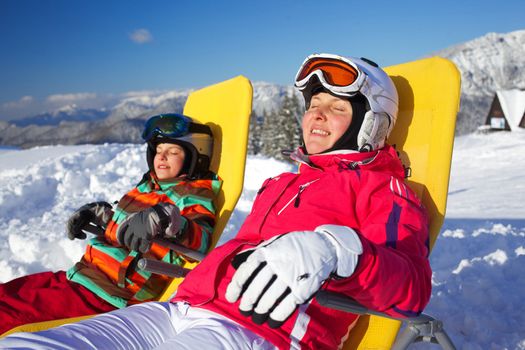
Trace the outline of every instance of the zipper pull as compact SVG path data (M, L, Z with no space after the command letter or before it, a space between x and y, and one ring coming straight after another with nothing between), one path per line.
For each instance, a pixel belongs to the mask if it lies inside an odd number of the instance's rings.
M271 177L265 181L262 186L257 192L257 195L261 194L265 189L268 185L269 183L273 178Z
M296 198L294 202L294 207L297 208L299 207L300 203L300 196L302 192L303 192L307 185L301 185L297 194Z
M299 207L300 201L300 196L303 191L309 186L313 183L319 180L319 178L316 179L305 184L299 186L299 190L296 196L294 203L294 207L297 208Z

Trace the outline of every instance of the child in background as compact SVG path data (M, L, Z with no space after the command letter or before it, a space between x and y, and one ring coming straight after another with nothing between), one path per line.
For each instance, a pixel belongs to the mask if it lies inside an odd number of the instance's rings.
M152 274L137 268L136 263L142 257L178 264L183 261L175 252L151 242L154 237L162 237L199 252L205 253L209 247L215 221L215 210L213 202L220 189L221 181L208 169L213 149L213 138L209 127L194 122L188 117L178 114L165 114L151 117L146 123L142 137L147 142L147 160L149 169L137 186L123 196L114 209L108 202L98 202L86 204L73 213L67 223L67 234L70 239L86 239L86 232L95 233L96 237L89 240L85 253L80 262L67 271L44 272L22 277L0 285L0 334L22 324L102 313L133 304L155 299L172 279L165 276Z

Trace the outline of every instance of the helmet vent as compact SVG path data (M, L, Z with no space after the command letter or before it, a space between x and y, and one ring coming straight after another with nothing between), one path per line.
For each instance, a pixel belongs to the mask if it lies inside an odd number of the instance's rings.
M371 60L363 57L361 57L361 61L362 60L367 63L373 66L374 67L378 68L379 66L378 64Z

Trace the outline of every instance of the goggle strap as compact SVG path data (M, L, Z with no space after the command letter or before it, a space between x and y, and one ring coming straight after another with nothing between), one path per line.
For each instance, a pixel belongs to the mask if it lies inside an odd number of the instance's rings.
M188 133L197 133L206 134L211 136L212 134L210 127L206 125L201 124L197 124L192 122L189 126Z
M199 134L206 134L210 136L214 136L213 135L209 126L201 124L198 124L191 122L188 127L188 132L183 135L179 136L174 136L169 133L164 132L158 128L153 129L147 134L142 136L145 141L148 141L156 135L161 135L165 137L172 138L180 138L192 133Z

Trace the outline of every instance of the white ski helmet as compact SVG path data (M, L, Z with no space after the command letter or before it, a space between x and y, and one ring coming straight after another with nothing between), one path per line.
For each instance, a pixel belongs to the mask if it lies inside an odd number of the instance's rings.
M398 111L398 96L397 91L390 77L376 63L364 58L345 57L331 54L314 54L307 57L296 74L294 86L303 94L306 107L308 109L312 95L319 86L337 96L350 98L360 94L366 99L366 112L357 137L358 151L370 151L383 147L386 139L394 127Z

